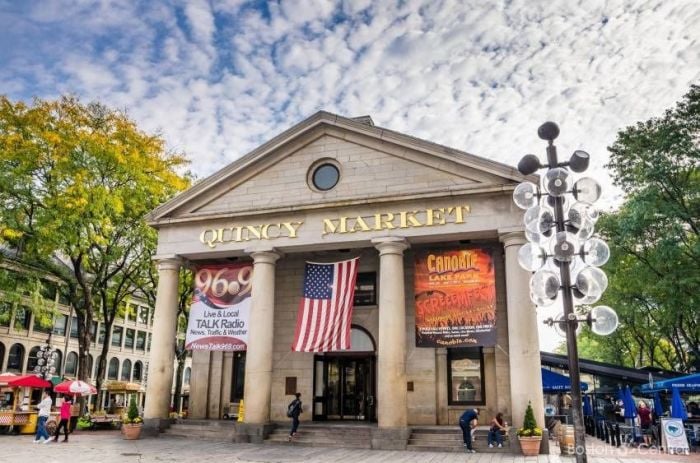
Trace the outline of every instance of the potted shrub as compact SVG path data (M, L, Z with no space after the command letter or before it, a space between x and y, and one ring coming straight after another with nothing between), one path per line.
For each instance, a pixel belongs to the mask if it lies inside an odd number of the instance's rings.
M132 396L127 414L123 416L122 423L122 430L123 438L129 440L139 439L143 421L139 414L135 397Z
M539 451L543 432L537 425L531 404L529 401L524 417L523 426L517 430L517 434L520 444L522 452L525 456L533 456L538 455Z

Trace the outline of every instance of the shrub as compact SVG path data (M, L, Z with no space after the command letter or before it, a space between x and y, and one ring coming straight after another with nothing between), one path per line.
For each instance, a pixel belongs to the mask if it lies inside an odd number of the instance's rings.
M520 437L527 437L542 436L542 429L538 427L534 416L534 412L532 408L531 403L529 402L526 410L523 423L523 427L518 429L517 434Z
M136 403L136 398L132 394L130 402L129 408L126 415L122 418L123 424L138 424L143 422L143 419L139 416L139 412Z

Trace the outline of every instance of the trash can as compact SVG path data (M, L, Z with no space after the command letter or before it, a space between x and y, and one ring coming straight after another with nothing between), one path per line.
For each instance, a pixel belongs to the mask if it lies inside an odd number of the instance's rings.
M562 456L563 455L575 455L575 448L574 425L561 425L560 446Z

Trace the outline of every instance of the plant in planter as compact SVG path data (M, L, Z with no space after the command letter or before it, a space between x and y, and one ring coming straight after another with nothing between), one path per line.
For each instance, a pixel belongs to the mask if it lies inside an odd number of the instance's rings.
M517 434L520 444L522 452L525 456L536 456L539 452L543 431L537 425L531 404L529 401L524 417L523 426L517 430Z
M131 396L130 405L126 415L124 415L122 419L122 433L124 439L131 440L139 439L143 420L140 416L138 410L135 397Z

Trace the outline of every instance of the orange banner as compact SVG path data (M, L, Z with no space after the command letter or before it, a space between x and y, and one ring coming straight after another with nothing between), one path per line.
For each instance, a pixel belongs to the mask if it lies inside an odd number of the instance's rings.
M496 342L496 299L495 276L491 251L486 249L466 249L426 250L416 252L415 281L414 285L416 320L416 347L444 347L493 346Z

